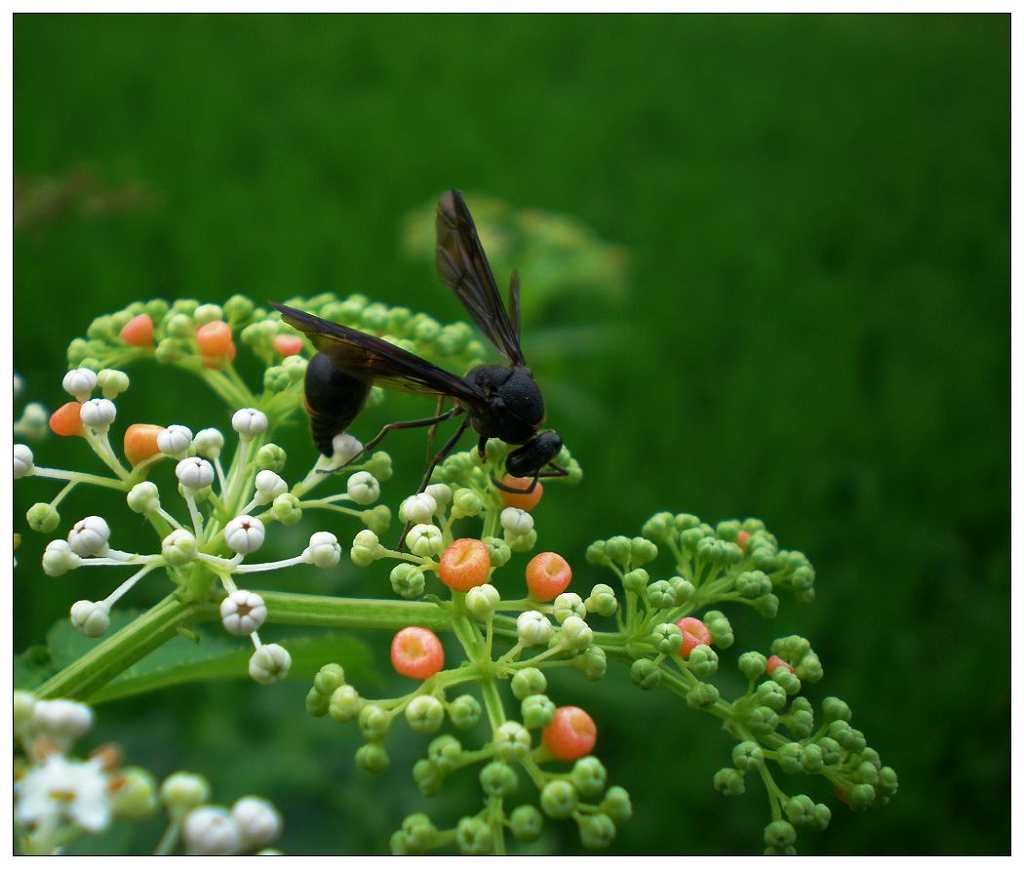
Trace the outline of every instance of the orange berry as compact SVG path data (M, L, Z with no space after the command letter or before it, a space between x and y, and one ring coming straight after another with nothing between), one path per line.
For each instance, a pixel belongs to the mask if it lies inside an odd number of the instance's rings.
M783 667L791 672L795 672L794 667L776 655L771 655L767 660L766 673L769 677L778 667Z
M439 639L431 630L422 627L410 626L401 630L394 636L391 646L391 660L396 672L414 679L425 679L437 673L443 668L444 660L443 648Z
M520 492L510 492L499 490L501 498L506 507L514 507L529 512L539 503L543 495L543 485L538 481L532 492L528 493ZM501 481L503 485L513 488L526 489L533 482L531 478L524 478L516 477L506 474Z
M127 322L120 332L120 336L124 342L132 346L141 347L152 347L154 327L151 317L147 314L139 314Z
M157 442L158 435L164 430L161 426L150 424L131 424L124 433L124 453L129 462L134 466L160 452Z
M80 418L81 403L72 401L63 405L51 414L49 421L49 427L56 434L63 437L78 436L84 436L84 427Z
M302 339L298 335L279 334L274 337L272 341L273 348L283 357L299 354L303 345Z
M542 742L552 756L559 760L566 761L574 760L589 754L596 743L597 729L593 719L583 709L573 706L557 707L551 722L542 731Z
M736 542L745 552L751 535L747 530L742 530L737 535Z
M464 592L486 583L491 569L491 562L488 549L482 541L470 538L463 538L454 541L441 555L439 567L439 577L444 584L455 591Z
M680 653L683 658L687 658L692 650L699 645L711 645L712 641L710 631L702 621L694 617L685 617L675 622L682 632L683 642Z
M195 335L200 354L203 358L203 364L209 367L213 367L221 360L231 361L235 358L236 350L233 340L230 326L224 321L216 320L205 324L198 329ZM211 366L208 361L215 363Z
M547 601L552 600L564 591L570 583L572 578L572 570L567 561L559 554L552 552L544 552L535 556L528 564L526 568L526 581L531 597L540 601Z

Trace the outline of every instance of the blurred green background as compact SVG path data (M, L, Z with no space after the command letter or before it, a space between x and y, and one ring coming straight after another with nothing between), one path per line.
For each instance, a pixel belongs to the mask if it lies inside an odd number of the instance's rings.
M431 262L403 250L402 218L451 185L572 217L627 253L622 292L568 293L530 321L524 345L548 393L549 415L587 472L582 488L553 490L537 512L542 543L579 561L589 540L637 530L656 509L696 512L707 520L762 516L785 547L803 549L818 569L818 600L808 607L786 599L775 623L736 613L737 649L761 647L793 631L811 637L827 671L813 698L836 692L853 705L856 724L900 775L901 791L889 806L858 817L838 806L828 833L801 835L802 853L990 854L1009 851L1009 16L392 16L278 17L21 15L15 20L15 167L23 192L43 192L43 208L21 210L16 234L15 369L27 380L27 398L57 406L66 345L98 315L155 295L222 301L237 290L261 300L335 289L456 319L459 307L434 277ZM162 775L181 767L207 772L222 802L254 790L276 799L288 819L281 847L290 852L382 852L399 819L422 806L449 823L478 802L472 773L427 802L413 789L409 768L426 741L394 733L391 771L375 780L352 768L356 729L306 717L300 682L266 691L245 683L198 686L102 707L96 739L121 739L130 757ZM665 696L640 694L618 668L601 684L559 679L558 700L588 704L601 724L599 752L638 810L612 847L616 853L757 853L768 807L760 788L727 802L710 787L732 744L709 720ZM104 594L116 581L109 572L47 580L36 565L44 540L28 531L15 575L16 651L38 642L74 599ZM225 409L184 375L137 367L132 389L119 404L121 420L226 426ZM66 522L98 510L111 519L119 547L145 539L137 518L113 499L78 491L61 507ZM330 577L297 571L275 582L290 589L379 595L386 574L346 569ZM85 444L49 440L35 451L46 465L89 466ZM159 829L118 828L92 849L151 849ZM16 487L16 530L25 531L24 509L56 488L30 479ZM423 445L414 435L389 446L411 485ZM573 825L550 824L541 849L578 851ZM294 475L313 457L302 429L283 439ZM390 402L355 432L367 436L380 414L419 413L422 401ZM156 579L130 597L143 606L168 590ZM365 683L383 691L388 677L380 654ZM592 328L562 342L557 329ZM605 579L583 567L581 585Z

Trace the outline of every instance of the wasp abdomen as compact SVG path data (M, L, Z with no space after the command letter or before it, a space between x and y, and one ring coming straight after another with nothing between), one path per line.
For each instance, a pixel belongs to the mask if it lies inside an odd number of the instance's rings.
M342 371L324 353L317 353L309 362L305 377L305 405L310 417L311 431L315 443L323 455L330 457L333 452L333 438L347 429L363 407L371 385Z

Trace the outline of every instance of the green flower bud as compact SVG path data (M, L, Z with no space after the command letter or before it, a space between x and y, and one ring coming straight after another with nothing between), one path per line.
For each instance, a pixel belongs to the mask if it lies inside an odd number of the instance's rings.
M532 695L544 694L547 689L547 680L543 672L536 668L529 667L517 671L511 680L511 690L516 699L523 700Z
M881 769L882 764L881 763L880 757L874 749L867 747L861 751L861 755L864 760L873 764L876 769Z
M760 736L766 735L775 731L779 722L779 718L776 712L768 706L761 705L753 708L747 716L748 725L753 732Z
M466 608L473 617L480 621L485 622L492 618L501 598L499 592L493 585L485 584L470 589L465 598Z
M851 788L848 794L849 806L855 811L862 811L870 807L874 802L876 798L876 792L874 786L867 784L858 784Z
M628 562L630 555L630 539L623 536L615 536L605 542L605 554L607 558L624 565Z
M376 332L384 332L387 328L389 317L389 312L387 306L379 303L373 303L366 306L361 313L361 324L365 329Z
M122 371L114 369L102 369L97 376L97 381L98 385L102 391L103 397L112 400L129 388L130 382L128 375Z
M687 668L699 678L706 679L718 671L718 657L716 652L709 646L701 644L691 650L686 662Z
M290 526L295 524L301 520L302 516L302 509L298 498L290 493L285 493L275 498L270 512L276 520L285 526Z
M776 712L781 712L785 707L787 703L787 695L784 689L779 684L774 681L767 681L761 683L755 691L755 695L759 703L770 708Z
M26 514L26 518L31 529L37 532L50 533L57 528L60 522L60 514L49 503L37 502L30 507Z
M506 530L504 536L508 546L511 551L517 553L523 553L528 552L533 549L537 541L537 534L536 530L531 530L524 534L515 534Z
M878 769L873 764L868 761L863 761L856 769L855 776L860 783L869 784L873 786L878 785L879 775ZM812 772L817 770L808 770Z
M423 594L425 586L425 579L422 569L408 562L402 562L394 567L390 573L390 584L395 593L407 600L416 599Z
M675 598L675 604L680 605L687 604L695 593L695 586L689 581L680 577L673 577L669 582L673 590Z
M690 708L698 709L705 708L714 704L720 698L720 693L716 686L705 682L701 682L689 690L686 699Z
M487 547L491 562L492 568L499 568L505 565L511 558L511 550L508 545L502 538L492 537L486 537L481 540Z
M609 816L602 813L583 815L578 821L581 840L584 847L592 849L600 849L607 848L614 839L616 832L615 824Z
M628 591L640 594L645 592L650 578L648 572L641 568L630 571L624 575L622 580L624 588Z
M786 694L792 696L798 694L801 688L801 681L796 675L784 667L780 666L774 670L771 678L775 683L782 687Z
M591 799L598 797L604 790L607 779L607 773L605 767L597 757L587 756L576 761L570 775L570 779L577 790L583 797Z
M784 849L793 845L796 840L796 832L793 825L786 821L781 820L771 822L765 827L764 834L764 841L767 847L778 849Z
M382 556L383 548L380 544L377 534L366 528L355 536L349 555L353 564L360 567L367 567Z
M575 616L579 618L585 618L587 611L586 607L579 595L572 592L564 592L556 597L553 603L553 615L557 622L563 623L571 616Z
M390 764L390 758L385 748L377 743L367 743L360 747L355 754L356 765L361 769L372 774L379 774L384 772Z
M732 754L732 761L736 768L744 772L756 769L763 765L764 758L762 749L756 742L750 741L739 742L733 749Z
M652 660L645 658L641 658L634 661L631 667L631 677L634 683L646 690L652 689L658 686L661 680L661 670Z
M287 370L282 365L276 365L267 368L264 372L263 384L265 389L272 393L278 393L282 392L290 387L292 382Z
M380 504L370 509L360 512L360 518L366 526L368 530L379 536L387 532L391 521L391 511L386 505ZM374 475L378 480L383 479L375 474Z
M518 778L513 768L503 761L492 761L482 768L480 775L480 783L485 793L492 796L507 797L514 793L518 785Z
M586 552L586 559L588 563L599 565L607 565L610 559L607 553L607 541L596 541L589 545Z
M408 323L412 315L411 311L407 308L403 307L396 307L389 309L386 330L392 334L401 334L403 326Z
M80 363L90 352L86 340L79 338L75 338L68 344L67 356L69 367L80 367Z
M585 678L593 681L603 678L607 670L607 656L602 648L593 645L573 659L573 666L584 674Z
M803 772L803 747L800 743L794 742L788 742L779 747L776 751L776 760L779 766L782 771L790 774Z
M840 735L835 737L846 750L852 752L860 752L866 747L866 740L862 732L854 728L850 728Z
M801 680L812 684L818 682L823 676L823 668L818 655L813 652L809 652L800 659L795 668L795 675Z
M393 469L392 460L389 454L384 451L378 451L373 453L367 461L363 463L363 468L380 482L385 482L391 479L393 475Z
M483 508L483 502L473 489L461 488L455 491L452 503L451 514L454 519L478 516Z
M521 761L529 753L531 746L531 738L527 730L520 723L513 721L506 721L498 727L494 733L493 741L497 758L507 761Z
M588 613L595 613L600 616L609 617L613 615L617 609L617 603L614 591L611 587L605 584L598 584L593 587L590 595L585 602Z
M818 803L814 807L813 817L809 824L812 829L820 832L825 830L829 825L831 818L831 811L828 806L822 803Z
M767 661L764 655L758 652L747 652L740 655L738 661L739 668L744 677L750 681L754 681L762 676L766 670Z
M223 312L229 322L234 325L246 319L252 314L254 307L253 302L245 296L240 294L235 294L226 301L224 307Z
M202 776L187 772L181 771L172 774L163 782L160 788L160 796L172 817L181 818L190 811L206 802L210 795L210 787L208 781Z
M544 694L533 694L523 699L521 708L523 723L529 729L539 729L547 726L553 719L556 707L552 701Z
M754 608L757 613L763 617L768 618L773 618L777 615L779 606L779 598L774 594L768 594L756 599Z
M305 700L305 706L307 713L314 717L322 717L327 714L329 706L329 696L319 693L315 687L311 687L307 693Z
M101 316L94 319L87 328L87 336L94 340L108 342L115 340L116 334L113 327L112 318L108 316Z
M821 750L818 746L812 743L804 746L801 760L804 771L814 774L820 771L823 766L823 758Z
M138 767L128 767L120 771L119 785L111 796L110 805L113 816L118 819L137 820L153 814L158 809L157 785L153 775L146 770Z
M817 744L822 754L822 760L824 765L829 766L836 764L840 761L842 754L842 750L840 744L835 740L827 736L821 738Z
M658 547L652 542L642 537L634 537L630 542L630 558L633 565L637 566L649 563L655 560L658 554Z
M438 698L430 695L422 695L414 698L406 707L405 716L411 728L417 732L426 733L435 732L444 722L444 706Z
M725 649L731 647L734 641L734 637L732 629L728 619L724 614L717 610L708 611L704 616L703 620L712 636L712 640L717 647Z
M328 712L331 718L342 723L352 721L360 712L363 702L356 689L350 685L340 685L330 696Z
M632 816L632 808L630 796L626 790L618 785L609 788L599 808L610 817L617 824L621 825L629 821Z
M736 769L729 767L720 768L714 775L713 780L713 786L716 791L724 796L737 796L742 795L745 791L745 782L743 773Z
M665 580L660 580L651 584L647 589L647 599L653 608L660 609L668 609L675 605L675 594L674 590L669 582Z
M345 684L345 674L341 665L336 663L330 663L321 667L314 679L314 687L317 692L328 697L338 688Z
M884 797L890 797L898 791L898 776L894 769L888 766L883 766L878 772L878 779L877 788L879 793Z
M566 618L563 623L558 635L571 651L580 651L589 648L593 640L593 632L583 619L573 615Z
M659 543L667 543L670 537L674 536L675 530L672 514L667 512L661 512L656 514L646 521L642 527L641 532L643 536Z
M462 755L463 749L458 739L448 733L434 738L429 744L427 753L430 761L441 771L449 771L455 768Z
M801 739L810 736L814 729L814 722L813 713L808 710L791 708L790 712L786 715L782 716L781 721L793 735Z
M391 724L391 715L377 704L373 703L365 703L359 711L358 723L363 736L369 741L379 741L387 734Z
M405 850L411 853L422 853L433 847L438 832L428 816L422 813L417 813L404 818L401 831Z
M681 629L674 623L664 623L656 626L652 632L651 639L660 653L667 655L672 655L677 653L681 647L683 639ZM695 652L705 647L701 646L693 650Z
M554 780L545 785L541 793L540 804L545 814L554 819L564 819L570 817L578 802L578 795L575 788L570 782L563 780Z
M437 793L443 781L443 773L434 763L426 759L420 759L413 766L413 777L416 784L423 795L430 796Z
M763 596L772 592L772 583L768 576L761 570L742 572L736 579L736 589L743 597L752 600Z
M450 703L448 711L453 725L458 729L467 730L477 726L483 711L479 703L473 695L465 694L458 697Z
M464 854L477 856L491 853L493 849L493 834L490 826L483 819L472 817L464 817L459 822L456 829L456 842L460 850Z
M530 842L534 841L539 837L543 827L543 817L538 809L531 805L524 804L513 810L509 816L509 826L513 837L519 841Z
M789 799L784 805L785 814L791 823L796 826L814 826L816 822L815 804L811 798L805 794L799 794Z

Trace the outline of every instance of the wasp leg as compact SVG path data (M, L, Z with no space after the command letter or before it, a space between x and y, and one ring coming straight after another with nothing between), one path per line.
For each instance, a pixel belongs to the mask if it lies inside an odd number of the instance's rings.
M551 469L546 471L543 470L536 473L527 488L519 488L507 485L491 476L491 483L499 490L511 493L520 494L529 494L533 492L540 478L554 478L568 476L568 470L552 463L547 466Z

